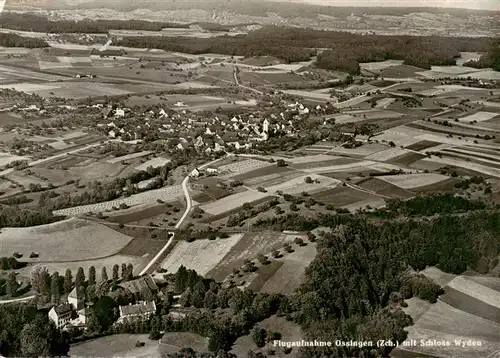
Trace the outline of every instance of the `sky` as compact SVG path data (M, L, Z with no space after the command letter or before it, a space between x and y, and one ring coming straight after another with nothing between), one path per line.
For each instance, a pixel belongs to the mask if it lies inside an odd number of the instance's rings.
M470 9L487 10L500 11L500 0L348 0L350 1L342 0L297 0L297 2L302 2L321 5L332 6L382 6L411 7L435 7L458 8Z

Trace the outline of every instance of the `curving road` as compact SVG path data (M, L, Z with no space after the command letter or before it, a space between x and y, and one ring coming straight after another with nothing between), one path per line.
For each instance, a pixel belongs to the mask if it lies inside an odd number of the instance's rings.
M182 187L184 194L186 202L186 208L183 214L175 226L175 230L179 228L190 213L192 206L192 200L190 196L188 186L190 175L189 173L184 179L182 183ZM139 274L139 276L145 274L150 270L152 266L156 264L160 257L162 256L172 243L175 235L172 231L171 236L167 242L161 250L157 254L144 268ZM203 169L221 160L226 157L222 157L207 163L206 163L201 166L197 169Z
M32 299L36 298L36 295L32 295L34 296L31 296L20 298L8 300L0 300L0 304L4 304L20 302L32 300Z

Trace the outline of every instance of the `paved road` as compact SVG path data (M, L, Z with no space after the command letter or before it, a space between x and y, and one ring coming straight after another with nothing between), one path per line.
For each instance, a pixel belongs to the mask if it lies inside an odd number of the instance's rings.
M5 304L19 302L28 301L33 299L37 297L34 295L32 296L30 296L16 299L6 300L0 300L0 304Z
M182 183L182 187L185 197L186 203L186 207L185 211L174 228L179 230L179 228L190 213L192 206L192 200L189 193L188 186L190 175L189 173L184 179ZM147 273L151 268L155 264L156 264L159 259L165 252L172 243L175 236L175 233L172 232L172 234L169 240L153 259L149 262L139 274L139 276ZM197 169L203 169L211 165L224 158L224 157L220 158L204 164Z
M237 74L237 66L234 66L233 69L233 75L236 85L237 85L242 88L252 91L261 95L265 93L264 92L257 90L253 88L242 85L239 80Z

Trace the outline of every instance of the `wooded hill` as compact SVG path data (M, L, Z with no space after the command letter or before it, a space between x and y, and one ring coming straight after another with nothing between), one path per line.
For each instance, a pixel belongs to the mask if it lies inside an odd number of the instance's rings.
M321 53L317 58L316 65L323 69L344 71L354 74L359 73L359 63L363 62L382 61L391 59L403 60L405 64L428 69L433 65L454 65L461 52L485 52L491 49L493 43L492 39L485 38L437 37L362 35L343 32L323 31L308 29L288 28L268 26L259 30L251 32L245 35L213 37L209 39L181 37L128 37L120 41L117 45L139 48L155 48L171 51L175 51L193 54L214 53L247 57L258 56L274 56L289 63L308 60L316 54L316 49L330 49Z

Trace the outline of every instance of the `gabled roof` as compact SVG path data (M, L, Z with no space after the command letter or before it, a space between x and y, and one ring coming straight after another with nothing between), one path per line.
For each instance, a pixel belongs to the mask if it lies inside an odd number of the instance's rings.
M132 315L136 315L152 313L156 311L156 306L154 301L146 303L147 302L145 302L137 304L125 306L121 306L119 307L120 311L120 316L122 317Z
M84 287L76 287L68 294L68 298L81 299L81 300L85 299L85 294L83 288Z
M53 307L54 310L58 316L63 316L69 314L67 313L71 313L73 308L71 304L61 304L61 305Z
M126 282L120 283L119 286L125 289L130 291L132 293L143 293L148 290L152 292L159 290L151 275L147 275L138 279Z

